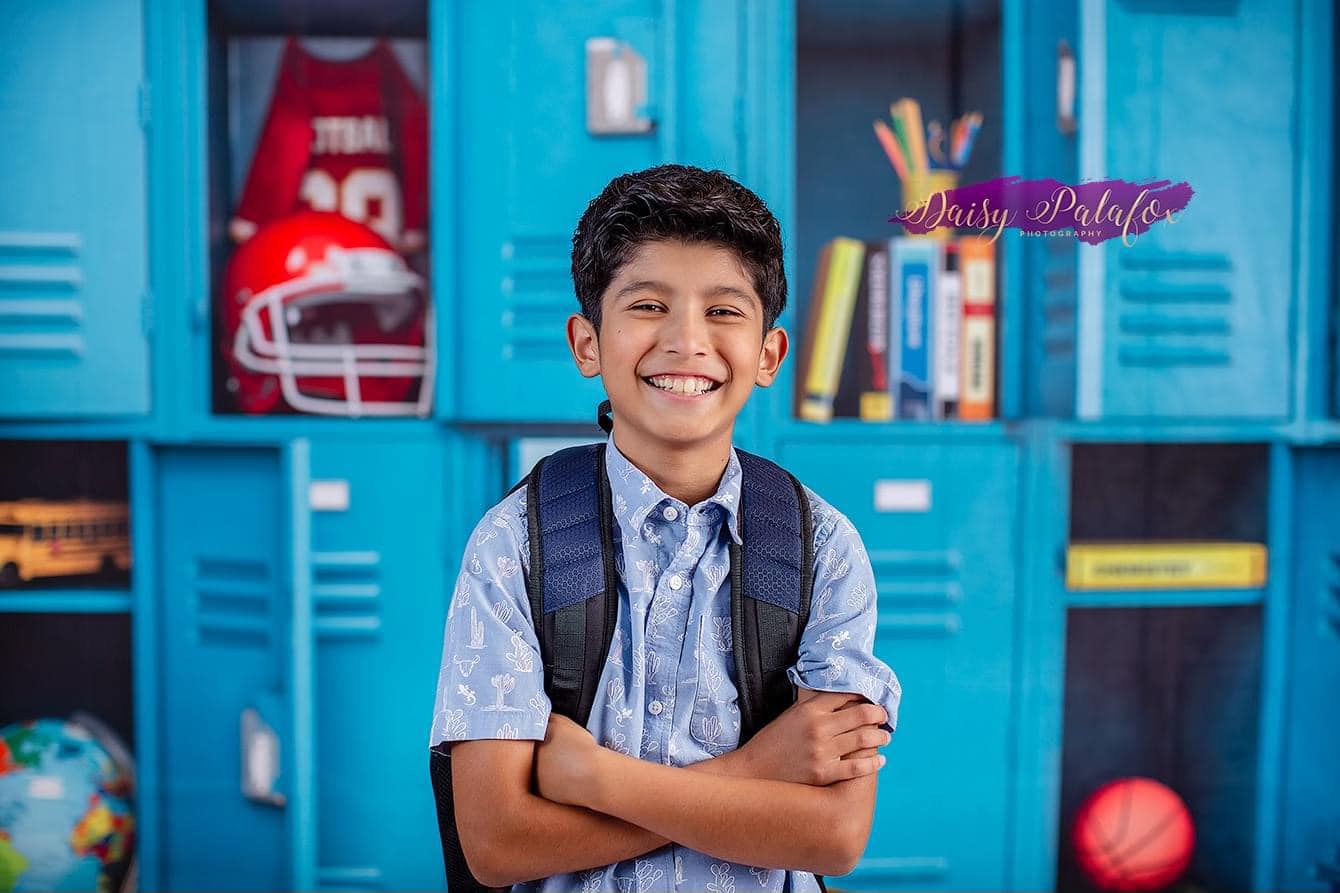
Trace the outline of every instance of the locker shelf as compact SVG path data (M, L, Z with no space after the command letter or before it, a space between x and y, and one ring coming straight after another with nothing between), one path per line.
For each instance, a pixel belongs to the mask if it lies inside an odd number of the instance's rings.
M778 437L791 441L808 441L846 443L854 441L897 442L905 440L945 440L960 442L1002 441L1018 434L1022 429L1022 425L1004 421L978 422L952 421L907 421L876 423L847 418L839 418L826 423L814 423L787 419L776 423L773 429Z
M1086 592L1067 592L1066 605L1072 608L1114 608L1201 607L1259 605L1265 600L1265 590L1261 588L1241 589L1165 590Z
M0 591L0 613L79 613L102 614L128 613L133 609L133 594L127 589L56 589L50 590Z

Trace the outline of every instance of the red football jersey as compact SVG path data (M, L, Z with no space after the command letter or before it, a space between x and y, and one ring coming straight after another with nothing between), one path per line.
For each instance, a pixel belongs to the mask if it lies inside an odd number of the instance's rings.
M408 253L424 246L427 209L427 111L424 101L397 61L389 45L380 40L366 55L349 61L330 61L309 55L294 38L285 47L270 106L230 232L239 242L249 238L259 225L304 208L336 212L372 228L400 250Z

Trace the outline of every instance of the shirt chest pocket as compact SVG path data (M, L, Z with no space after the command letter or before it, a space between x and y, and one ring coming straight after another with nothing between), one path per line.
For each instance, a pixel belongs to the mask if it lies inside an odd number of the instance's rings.
M735 749L739 742L740 720L737 688L731 677L734 660L730 619L728 615L703 614L697 626L696 683L690 725L690 736L713 756Z

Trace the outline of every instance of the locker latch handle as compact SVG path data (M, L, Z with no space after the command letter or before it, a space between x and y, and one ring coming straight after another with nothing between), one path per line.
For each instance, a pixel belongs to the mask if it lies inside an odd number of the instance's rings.
M281 742L278 734L256 707L248 706L242 710L240 722L241 734L241 790L246 799L282 808L286 803L286 797L277 787L281 774Z
M588 38L585 44L586 66L586 119L588 132L594 135L648 134L655 128L655 121L648 116L647 69L646 59L625 41L608 36Z

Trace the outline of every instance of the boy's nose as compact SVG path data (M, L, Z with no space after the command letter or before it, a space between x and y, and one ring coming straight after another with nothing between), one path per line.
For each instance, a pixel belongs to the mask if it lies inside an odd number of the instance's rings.
M688 312L669 315L662 336L665 349L669 352L687 355L706 354L709 341L709 329L706 320L695 314Z

